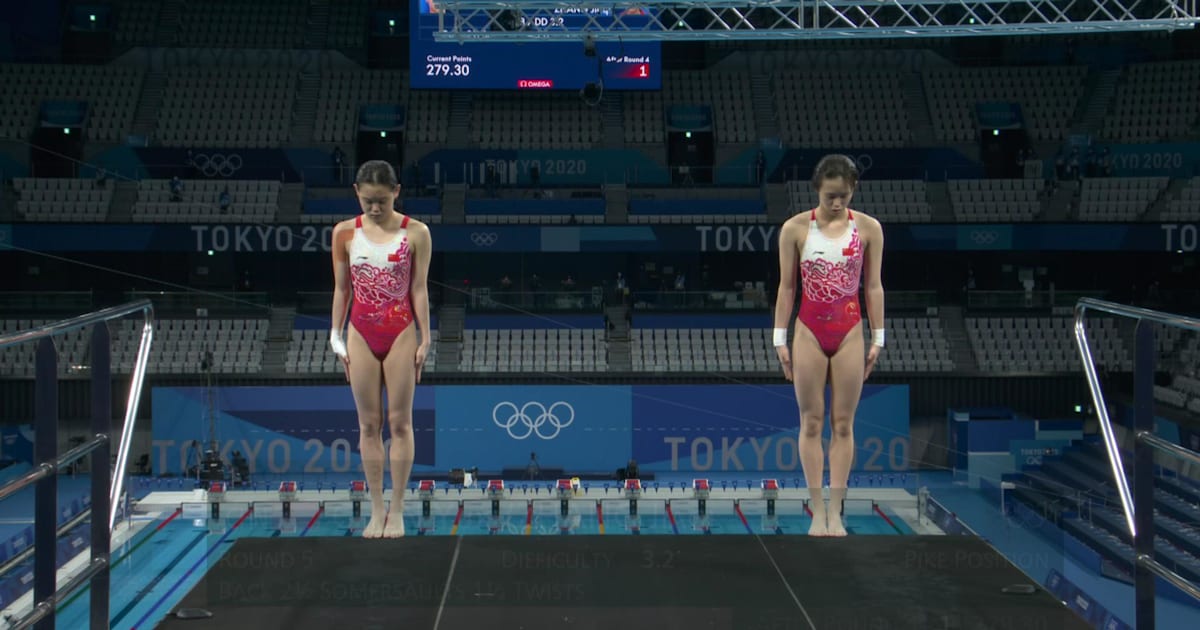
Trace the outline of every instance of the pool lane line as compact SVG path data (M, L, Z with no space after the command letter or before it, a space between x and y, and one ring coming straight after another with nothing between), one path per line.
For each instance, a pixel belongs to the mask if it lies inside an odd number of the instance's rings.
M668 501L665 506L665 510L669 519L674 534L678 535L679 531L677 525L673 512Z
M532 501L527 504L527 516L524 535L531 535L532 525L533 510Z
M903 535L904 533L881 509L878 504L873 503L873 508L876 513L880 516L895 530L897 534Z
M461 502L459 504L457 513L451 529L450 535L453 536L457 534L457 531L463 515L464 509Z
M596 510L598 522L599 531L600 535L605 535L605 530L603 514L602 505L600 501L596 501Z
M196 545L203 541L208 533L201 533L196 536L173 560L139 590L138 596L132 599L112 618L111 626L119 626L120 622L141 602L142 598L148 593L176 567Z
M318 508L317 511L310 520L304 530L298 535L303 538L310 530L315 524L324 511L323 505Z
M746 529L748 533L753 534L755 533L749 524L746 517L740 508L740 504L736 502L734 504L735 510L742 523Z
M164 594L159 599L131 628L135 630L149 619L152 614L157 610L202 563L206 561L211 554L251 515L254 507L250 507L235 523L232 527L225 532L208 550L204 555L192 565L184 575L180 577L170 589Z
M182 508L177 508L173 514L158 525L155 530L156 532L162 529L176 518L180 516L182 512Z
M177 509L171 516L164 520L157 526L116 560L109 568L110 572L127 559L139 548L181 513L181 509ZM84 587L73 594L65 601L57 607L58 611L65 610L68 606L85 593L88 592L90 587Z

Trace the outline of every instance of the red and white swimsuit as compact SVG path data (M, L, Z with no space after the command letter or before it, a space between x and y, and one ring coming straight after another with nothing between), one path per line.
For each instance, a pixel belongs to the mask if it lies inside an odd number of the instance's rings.
M814 334L826 356L833 357L847 334L862 320L858 297L863 263L863 248L852 212L848 210L848 228L838 239L831 239L821 234L814 209L811 214L810 225L799 263L803 294L797 319Z
M390 241L380 244L367 239L362 227L362 216L355 220L355 231L348 245L348 249L353 295L350 322L367 343L374 355L381 361L385 358L394 341L414 320L410 293L412 257L407 236L408 216L403 217L400 230Z

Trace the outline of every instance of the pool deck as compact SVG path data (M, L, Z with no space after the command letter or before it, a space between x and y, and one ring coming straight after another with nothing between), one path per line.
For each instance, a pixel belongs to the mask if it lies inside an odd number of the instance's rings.
M211 520L209 497L204 490L150 492L134 503L131 518L119 520L114 535L114 557L128 552L127 544L149 529L158 530L169 523L168 533L184 526L191 531L207 522L216 553L200 569L202 575L242 538L280 536L279 523L258 532L255 527L243 527L224 544L215 539L243 516L254 514L252 518L260 526L279 514L282 504L278 492L234 490L225 494L219 519ZM310 490L297 493L292 502L295 518L281 520L294 524L283 537L299 536L308 541L326 537L357 537L358 533L348 518L352 498L346 489L339 492ZM896 520L905 522L914 534L942 534L936 526L917 517L914 495L900 488L851 488L847 504L847 524L852 533L892 533L888 531L875 532L871 520L878 520L880 529L886 529L872 509L882 505ZM572 512L593 520L598 505L615 512L608 534L635 533L621 528L626 497L614 487L607 492L593 487L570 498ZM538 506L558 511L561 498L542 487L540 492L515 492L504 495L502 511L526 523L526 505L529 501L532 515ZM725 519L735 519L733 500L739 500L742 506L757 505L760 512L766 503L760 490L742 487L738 490L715 488L708 499L712 512L726 512ZM433 498L433 511L442 519L457 512L462 502L484 509L490 500L480 489L456 491L437 491ZM639 499L649 515L667 505L696 505L691 489L645 488ZM806 490L791 488L780 490L777 502L788 511L782 533L799 533L808 527L802 516L802 500L809 498ZM761 524L754 519L748 524L744 518L737 525L727 522L724 531L716 524L713 532L684 531L684 520L675 533L749 533ZM671 532L665 521L655 524L652 518L641 523L643 537L650 538ZM86 549L59 569L60 583L87 561ZM20 614L29 610L33 593L28 593L5 608L4 614ZM572 539L588 538L597 533L594 521L586 527L571 528ZM411 492L406 501L406 514L421 514L421 499ZM187 584L156 614L154 620L169 612L187 588ZM457 527L440 527L435 531L426 532L438 537L454 533ZM319 512L327 515L310 533L309 529L319 520L308 516ZM369 500L360 505L364 517L370 512ZM872 526L855 529L852 518ZM410 526L410 536L418 533L415 520ZM529 535L529 526L514 532ZM547 531L533 537L545 541ZM549 527L549 532L557 534L559 527ZM480 532L459 530L459 535ZM369 541L390 544L394 541Z
M840 539L758 535L715 537L642 536L416 537L393 540L366 540L359 538L239 538L174 609L197 608L213 613L210 619L184 620L169 615L156 627L168 630L241 627L296 630L338 627L427 629L490 628L657 628L746 630L788 628L1044 628L1083 629L1089 626L980 539L959 536L849 537ZM1032 593L1006 592L1013 586L1033 586Z

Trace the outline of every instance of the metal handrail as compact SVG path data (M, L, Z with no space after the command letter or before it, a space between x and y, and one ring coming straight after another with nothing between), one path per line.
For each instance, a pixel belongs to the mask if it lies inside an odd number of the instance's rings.
M1194 598L1200 601L1200 587L1194 584L1155 560L1151 556L1144 554L1139 554L1137 558L1137 563L1145 567L1153 573Z
M1200 332L1200 319L1145 308L1130 306L1094 298L1083 297L1077 302L1075 312L1076 330L1081 325L1083 315L1086 310L1094 310L1139 320L1150 321L1178 328Z
M141 311L146 313L148 323L153 323L153 304L148 300L144 299L122 305L111 307L65 320L44 325L39 327L0 336L0 349L10 345L14 345L81 329L90 325L104 322Z
M1154 377L1155 349L1152 323L1200 332L1200 319L1104 301L1093 298L1081 298L1075 306L1074 329L1076 340L1096 411L1134 549L1136 627L1140 630L1150 630L1155 626L1154 597L1156 575L1199 601L1200 587L1181 576L1154 558L1154 512L1153 457L1155 450L1189 462L1200 463L1200 454L1153 435ZM1134 450L1135 486L1132 494L1090 348L1085 322L1088 309L1136 320L1134 351Z
M47 599L40 602L36 602L32 611L17 622L11 627L15 630L33 627L37 623L45 618L63 601L70 596L73 592L86 584L99 573L109 568L109 561L107 557L93 559L82 570L71 577L66 583Z
M1109 416L1107 405L1100 387L1085 327L1085 314L1089 309L1143 321L1154 322L1187 330L1200 331L1200 319L1183 316L1091 298L1081 298L1076 304L1074 318L1074 330L1085 372L1099 419L1104 440L1131 536L1136 536L1135 509Z
M92 504L101 514L93 514L91 533L92 560L60 588L55 585L55 547L43 550L41 546L55 539L53 485L45 492L39 487L35 510L35 545L39 550L35 555L35 601L32 611L14 623L16 628L27 628L54 614L57 604L85 584L92 584L91 628L108 628L108 574L111 537L124 488L125 474L153 336L154 308L150 300L140 300L27 330L0 336L0 348L39 340L37 364L38 438L49 440L49 454L39 445L34 455L41 460L31 472L0 486L0 501L32 484L46 480L62 468L97 449L103 449L92 461ZM91 326L92 330L93 376L93 428L96 437L60 455L54 456L57 415L55 353L51 337ZM115 468L108 463L111 423L110 387L111 361L108 321L139 312L143 314L144 321L130 386ZM101 480L106 471L109 477L108 505L104 506L105 495ZM109 509L104 521L104 507Z
M44 478L54 475L59 470L85 456L109 440L107 435L98 435L97 437L77 446L51 462L43 462L26 474L10 481L0 487L0 500L3 500L30 485Z
M30 545L8 559L2 564L0 564L0 575L8 575L10 570L21 565L32 556L33 556L36 550L35 546ZM90 519L92 512L91 506L82 510L71 519L58 527L56 531L56 538L60 538L72 531L75 527L86 522Z
M28 330L0 336L0 348L50 337L139 312L144 313L144 322L141 339L131 381L121 439L119 443L115 474L110 492L110 512L108 520L109 531L114 527L119 499L124 489L124 471L127 464L129 449L136 417L137 406L140 400L148 355L153 336L154 306L149 300L144 299L86 314L70 319L48 324Z
M1166 440L1152 433L1142 431L1137 433L1137 438L1149 444L1161 452L1175 457L1181 460L1198 465L1200 465L1200 453Z

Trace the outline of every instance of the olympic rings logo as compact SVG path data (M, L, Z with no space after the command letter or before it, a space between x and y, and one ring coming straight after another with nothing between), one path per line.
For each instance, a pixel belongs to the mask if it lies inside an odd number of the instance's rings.
M243 158L238 154L227 155L217 153L212 155L202 154L194 155L192 159L193 166L204 175L210 177L219 175L225 177L231 176L243 167Z
M970 240L976 244L982 245L995 244L999 238L997 232L989 230L974 230L970 232Z
M489 247L495 244L498 239L498 234L494 232L473 232L470 236L471 241L477 246L482 247Z
M871 155L867 154L861 154L854 160L857 164L860 174L864 174L872 168L873 164L873 159Z
M493 410L493 421L499 427L506 430L512 439L523 440L535 435L544 440L554 440L563 429L571 425L575 417L575 411L569 403L562 401L555 402L548 407L538 402L529 402L520 407L512 402L505 401L497 404ZM560 414L569 415L563 418Z

